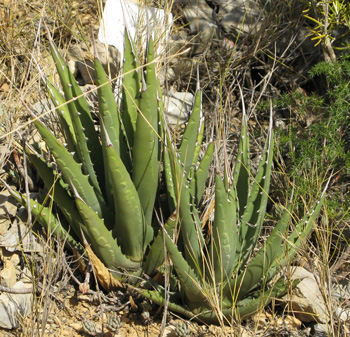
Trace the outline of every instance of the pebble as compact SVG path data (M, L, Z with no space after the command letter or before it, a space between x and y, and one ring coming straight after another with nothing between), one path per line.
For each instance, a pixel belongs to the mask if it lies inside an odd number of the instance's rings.
M350 320L350 310L348 309L344 309L340 307L339 306L336 310L336 314L340 321L345 322L349 322Z
M314 325L314 333L313 337L327 337L331 335L329 329L329 325L327 324L323 324L319 323Z

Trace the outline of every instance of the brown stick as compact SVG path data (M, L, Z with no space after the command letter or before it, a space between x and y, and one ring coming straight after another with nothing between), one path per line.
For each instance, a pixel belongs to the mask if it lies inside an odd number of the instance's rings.
M15 294L27 294L32 293L33 289L32 286L27 288L15 289L17 288L11 288L0 285L0 292L5 292Z
M23 166L19 158L18 153L16 149L14 149L12 153L13 153L13 157L18 170L21 176L22 176L25 180L27 175L29 189L32 191L34 190L34 184L31 178L26 173L26 171Z

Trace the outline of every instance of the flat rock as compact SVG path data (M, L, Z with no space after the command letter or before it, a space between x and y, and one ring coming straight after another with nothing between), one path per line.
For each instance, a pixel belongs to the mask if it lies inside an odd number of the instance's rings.
M301 279L301 281L293 290L291 295L285 295L282 300L288 305L288 309L302 322L311 322L316 321L320 323L327 323L329 319L327 313L326 305L325 305L322 294L319 289L318 283L314 275L302 267L295 267L292 277L292 280Z
M0 327L4 328L9 329L17 328L26 316L31 312L32 302L32 294L11 294L4 292L0 295ZM22 289L28 287L22 281L18 281L13 287L15 289Z
M260 29L263 17L263 9L256 1L248 0L236 0L234 1L227 1L219 6L218 19L220 23L220 27L226 32L231 32L236 31L242 33L250 34L255 33Z
M12 252L18 251L29 252L42 252L43 250L42 246L38 243L37 239L33 233L32 230L22 223L19 223L16 219L11 225L10 223L8 229L0 234L0 247L4 247L7 251Z

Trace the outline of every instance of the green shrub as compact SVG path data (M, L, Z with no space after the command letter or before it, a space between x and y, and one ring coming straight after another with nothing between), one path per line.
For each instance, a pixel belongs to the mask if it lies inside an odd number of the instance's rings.
M285 159L287 173L295 183L301 195L307 195L310 189L317 189L322 178L334 172L334 179L348 176L350 172L349 134L350 86L350 62L345 54L339 61L334 63L328 62L322 62L313 67L310 74L318 82L323 81L326 86L326 93L321 95L314 92L308 96L300 93L284 94L281 99L275 101L276 105L284 109L289 109L293 117L299 119L300 123L289 123L288 131L280 129L277 134L280 151ZM339 217L339 209L344 208L342 197L337 198L335 196L325 202L332 219Z

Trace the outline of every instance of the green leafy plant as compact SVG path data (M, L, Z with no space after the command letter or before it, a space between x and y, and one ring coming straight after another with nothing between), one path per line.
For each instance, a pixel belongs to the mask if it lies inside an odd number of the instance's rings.
M134 59L132 42L126 37L123 89L123 105L121 113L115 100L109 81L97 57L95 59L96 81L98 87L99 127L95 126L88 102L51 39L50 48L62 85L64 96L45 78L45 82L59 117L66 144L61 143L45 126L39 119L33 115L33 122L55 160L57 168L47 163L43 156L31 149L26 149L28 158L36 168L65 218L60 220L45 206L31 200L31 210L36 219L50 232L56 233L67 240L72 247L79 247L85 241L105 266L113 271L116 278L122 279L121 273L131 276L139 276L143 273L152 274L149 266L154 264L151 258L158 258L159 253L153 254L152 244L155 234L152 221L159 180L159 125L157 93L158 89L153 58L153 40L148 45L147 65L142 70ZM26 205L25 199L15 194L18 201Z
M325 53L328 55L327 59L334 61L337 59L333 49L333 44L336 40L349 34L350 14L350 6L348 2L344 0L312 0L307 2L307 8L304 12L304 16L313 24L308 27L312 40L315 40L317 45L321 43ZM350 44L342 42L342 43L335 48L339 49L348 49Z
M169 308L191 318L207 322L222 323L229 323L230 319L245 318L267 305L272 298L284 295L291 284L282 277L271 283L270 282L287 262L292 260L297 250L309 235L323 203L325 194L295 227L294 231L287 237L288 225L291 219L291 211L288 206L268 238L254 254L265 220L273 157L274 138L271 121L266 145L255 177L251 174L249 166L249 141L245 114L243 114L240 143L232 175L225 170L223 177L217 172L215 182L215 215L209 239L205 236L196 206L196 201L201 199L202 189L199 194L191 180L192 176L191 170L180 160L171 161L171 165L165 167L166 175L183 177L174 190L175 199L179 200L178 212L168 219L164 229L164 238L167 250L180 284L181 301L184 305L179 304L177 293L170 297ZM140 293L157 303L161 304L165 302L165 292L139 289ZM179 236L174 238L166 229L175 227L179 224ZM170 158L182 157L181 150L178 156L172 153L173 149L169 146ZM193 162L189 154L194 152L188 151L185 162ZM169 190L174 186L170 181ZM195 124L194 129L199 127Z
M348 113L350 106L349 100L350 94L349 79L350 69L349 55L344 55L336 62L321 62L314 66L310 72L315 81L323 80L327 85L323 94L314 93L307 95L298 93L286 94L274 102L280 108L290 110L293 115L295 114L302 124L306 124L307 128L291 122L287 130L282 128L276 132L280 150L285 160L286 170L296 186L300 195L307 195L311 185L313 190L319 188L319 182L333 170L335 176L333 181L339 180L340 182L346 180L349 173L350 162L349 147L349 118ZM337 223L342 214L346 213L347 209L343 194L342 189L333 189L332 198L328 198L325 203L332 223Z
M164 119L160 87L156 78L152 38L149 42L146 65L142 68L133 50L133 45L126 31L121 110L116 103L109 82L97 58L95 64L98 89L99 127L95 126L87 101L54 44L50 41L51 53L61 80L64 98L46 78L45 81L59 116L66 144L61 143L33 114L33 122L55 160L57 167L48 164L40 154L32 149L26 148L28 157L39 173L65 220L53 213L50 208L31 199L30 207L34 216L50 233L54 232L66 239L71 246L78 247L83 242L88 252L90 247L107 268L111 269L115 278L133 285L142 274L153 276L158 270L168 276L164 287L150 280L155 290L133 287L144 296L161 305L168 303L169 308L186 316L207 322L226 323L233 319L247 317L287 291L290 284L281 277L271 281L286 263L292 259L298 248L308 236L324 201L324 192L320 200L302 220L296 224L291 234L287 237L291 214L290 206L286 206L282 216L266 241L259 243L266 213L273 159L274 137L271 121L265 147L255 177L251 174L249 162L249 142L246 116L244 111L238 154L231 174L229 166L222 175L218 172L215 178L215 218L210 229L200 222L200 206L214 150L214 142L209 144L205 154L200 158L204 128L201 105L201 91L197 91L192 112L178 149L175 145ZM166 221L156 221L155 211L159 204ZM25 197L11 191L17 200L28 207ZM166 255L172 263L167 263Z

